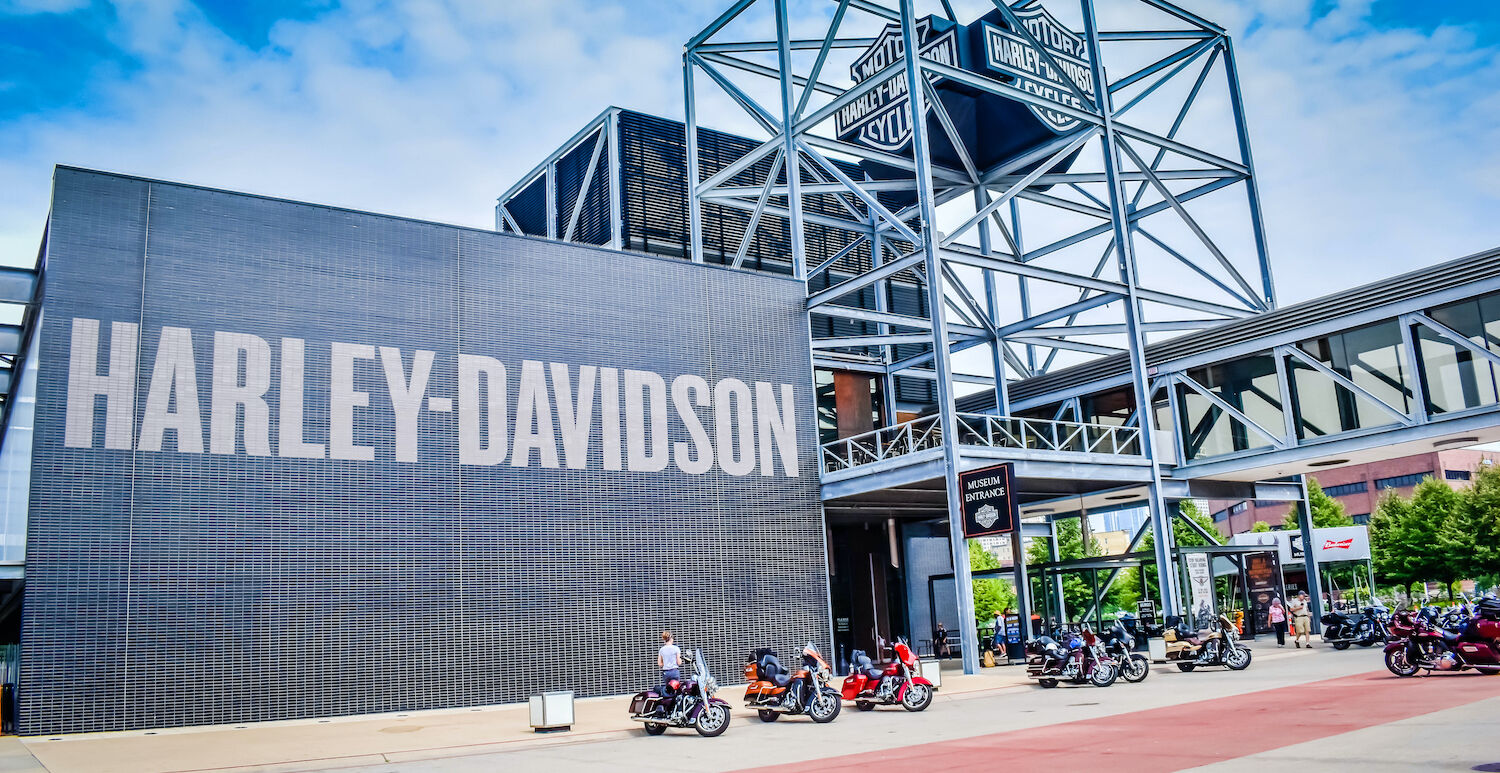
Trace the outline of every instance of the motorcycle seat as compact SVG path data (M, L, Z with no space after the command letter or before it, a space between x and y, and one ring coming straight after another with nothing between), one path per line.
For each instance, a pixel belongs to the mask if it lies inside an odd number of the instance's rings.
M774 655L766 655L760 661L760 670L762 678L779 687L785 687L791 682L791 676Z
M879 680L883 674L882 670L874 665L869 657L861 651L855 651L852 659L853 661L852 673L860 673L872 680Z

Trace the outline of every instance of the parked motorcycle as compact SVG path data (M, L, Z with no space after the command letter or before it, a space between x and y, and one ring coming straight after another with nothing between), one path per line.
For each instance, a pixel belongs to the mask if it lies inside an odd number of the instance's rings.
M1221 613L1213 618L1207 630L1199 632L1190 631L1179 615L1168 616L1163 636L1166 648L1166 659L1170 662L1175 662L1181 671L1189 672L1200 666L1224 666L1232 670L1242 670L1250 665L1252 654L1250 650L1239 642L1238 629Z
M1119 665L1120 676L1130 683L1137 683L1145 679L1149 673L1150 661L1148 657L1134 651L1135 638L1120 622L1116 622L1105 636L1105 650Z
M898 640L892 648L893 659L883 667L873 665L870 658L861 649L852 652L850 673L841 684L841 695L844 700L853 701L860 711L870 711L877 705L899 704L908 711L919 712L928 707L933 700L934 688L931 682L920 675L919 660L904 640Z
M783 667L775 652L767 648L758 649L751 654L745 666L745 675L749 683L745 696L746 706L757 710L759 718L764 722L774 722L783 714L807 714L815 723L827 723L835 719L841 711L842 701L840 693L829 685L832 670L811 642L803 648L801 667L794 673Z
M1324 625L1323 640L1335 649L1342 650L1354 644L1364 647L1368 647L1378 643L1384 643L1390 638L1387 627L1388 609L1382 606L1369 606L1359 615L1331 612L1322 616L1321 620Z
M1500 674L1500 600L1484 599L1477 606L1473 616L1459 633L1431 623L1431 617L1420 613L1398 612L1392 626L1397 638L1385 646L1385 661L1387 669L1397 676L1414 676L1420 671L1458 671L1472 668L1486 675Z
M1044 636L1031 640L1026 644L1028 676L1035 679L1042 688L1053 688L1063 681L1078 684L1091 684L1097 687L1107 687L1114 683L1120 672L1119 666L1106 650L1101 640L1085 627L1080 632L1060 631L1058 638Z
M653 689L637 693L632 699L630 706L631 720L644 722L643 728L648 735L655 736L661 735L670 727L692 727L703 737L713 737L723 734L731 720L730 706L726 701L712 697L719 687L710 673L700 649L683 654L683 664L692 676L668 681L663 692Z

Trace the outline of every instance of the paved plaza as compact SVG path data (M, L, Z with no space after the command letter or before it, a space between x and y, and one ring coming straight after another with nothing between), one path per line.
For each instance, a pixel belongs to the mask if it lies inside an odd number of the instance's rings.
M901 770L1041 769L1084 762L1115 771L1246 771L1280 765L1311 765L1339 771L1471 770L1500 761L1500 744L1491 731L1500 700L1500 681L1472 673L1416 679L1395 679L1382 668L1379 650L1279 649L1262 643L1252 668L1241 673L1215 669L1186 674L1159 665L1143 684L1044 690L1027 682L1020 667L989 669L974 677L945 672L945 684L929 711L914 715L895 708L862 713L849 709L830 725L815 725L801 716L765 725L739 708L726 735L712 740L678 729L652 739L627 720L624 697L580 701L573 731L540 736L529 731L524 707L513 706L209 728L6 739L0 771L163 773L170 771L358 771L362 773L461 773L497 770L563 772L591 770L855 770L883 764ZM738 706L741 688L729 685L719 694Z

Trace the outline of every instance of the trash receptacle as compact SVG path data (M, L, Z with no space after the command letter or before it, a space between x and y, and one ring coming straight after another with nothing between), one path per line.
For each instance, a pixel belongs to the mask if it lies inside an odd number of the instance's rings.
M1166 659L1166 650L1164 638L1156 637L1152 637L1147 640L1147 646L1150 659L1154 662L1164 662Z

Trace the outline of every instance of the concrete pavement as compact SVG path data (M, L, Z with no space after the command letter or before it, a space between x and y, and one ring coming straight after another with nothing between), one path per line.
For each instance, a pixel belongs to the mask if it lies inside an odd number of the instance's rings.
M163 773L200 770L288 772L506 752L520 749L631 737L641 733L640 724L627 719L628 695L576 701L574 729L565 733L538 734L530 730L528 709L524 704L238 725L36 737L10 739L18 757L33 755L50 773ZM943 700L972 692L1028 689L1022 667L990 668L971 676L944 668ZM723 687L720 694L735 706L735 727L758 722L753 712L740 708L743 685ZM6 772L4 747L0 745L0 773Z
M1321 769L1351 768L1350 748L1360 751L1360 770L1412 769L1412 762L1443 759L1440 754L1387 748L1386 738L1409 739L1419 747L1439 742L1456 763L1500 762L1500 750L1485 755L1491 736L1475 731L1500 702L1500 679L1469 674L1400 681L1383 673L1380 650L1280 649L1261 643L1252 666L1242 673L1213 668L1188 674L1158 664L1144 683L1100 689L1087 687L1037 688L1019 667L990 669L972 677L945 671L943 687L929 710L915 715L893 707L862 714L849 705L834 723L817 726L801 716L767 724L739 708L726 735L704 740L690 730L674 730L652 739L626 718L626 696L578 701L576 726L570 734L531 734L524 705L220 727L0 740L0 771L104 772L241 771L279 772L337 770L371 773L464 773L499 769L559 773L601 769L675 771L728 770L786 765L802 770L867 768L872 758L946 769L1021 765L1028 753L1039 763L1101 761L1117 773L1130 769L1165 771L1212 763L1206 770L1232 772L1276 762L1315 761ZM1161 749L1208 743L1231 736L1240 739L1211 753L1161 757ZM743 687L729 686L720 693L738 707ZM1119 767L1120 760L1151 760L1149 767ZM1366 696L1377 696L1379 710L1365 710ZM1449 707L1449 693L1470 696ZM1402 699L1421 693L1422 704ZM1303 726L1302 736L1284 729Z
M622 738L600 742L360 767L357 773L477 773L499 769L556 773L607 770L697 771L750 769L779 765L801 771L834 768L843 755L870 753L898 760L889 770L908 770L918 767L943 770L973 769L940 755L915 762L901 756L925 744L982 744L984 737L1015 730L1042 729L1073 721L1106 719L1250 693L1268 694L1311 682L1381 670L1380 650L1282 649L1262 644L1251 667L1242 673L1210 668L1189 674L1156 665L1146 682L1106 688L1068 687L1046 690L1034 686L940 696L927 711L914 715L895 708L863 713L848 711L831 724L818 726L801 717L768 724L736 718L726 734L716 739L700 739L689 729L650 739L638 731ZM988 748L979 767L987 770L1008 767L1020 770L1048 769L1016 763L1014 749ZM1175 736L1171 726L1160 726L1149 734L1164 744L1200 742ZM1082 757L1071 761L1111 769L1115 762ZM867 771L881 766L861 759L857 767ZM1500 692L1500 678L1492 684Z

